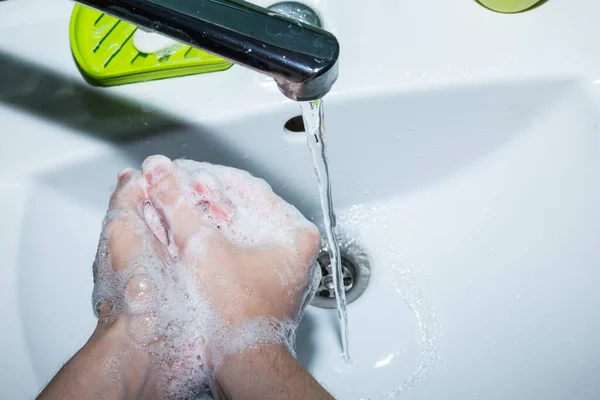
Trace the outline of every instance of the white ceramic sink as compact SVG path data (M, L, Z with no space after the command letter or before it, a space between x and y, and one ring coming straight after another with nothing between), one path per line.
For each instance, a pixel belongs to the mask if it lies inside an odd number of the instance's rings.
M562 69L552 64L563 56L534 48L526 41L503 50L507 63L491 65L493 50L465 60L470 46L446 60L476 66L468 73L441 72L433 78L403 76L390 85L390 71L360 79L354 64L342 64L340 86L326 101L330 164L341 229L355 236L371 258L372 278L365 294L349 306L350 344L355 361L350 369L342 363L335 311L310 308L298 332L298 358L339 399L596 399L600 397L600 311L600 246L600 187L597 176L600 166L600 89L594 76L600 68L597 57L584 51L570 53ZM46 48L14 26L21 31L20 44L0 38L0 203L3 213L0 235L0 311L3 317L3 337L0 343L0 399L31 399L90 334L95 323L91 308L91 268L102 219L119 169L139 165L146 156L157 153L229 165L250 171L271 183L275 191L318 223L320 215L310 157L302 134L284 132L285 121L300 113L296 104L283 100L270 82L238 68L219 75L195 77L102 90L89 87L82 81L68 56L68 45L59 41L47 62L32 57ZM492 25L482 36L498 46L500 17L470 4L447 16L460 19L472 14ZM569 13L564 1L552 0L535 14L506 21L514 27ZM213 92L212 80L248 83L255 92L242 88L239 95ZM47 17L33 13L41 29L68 20L68 6ZM360 48L365 38L351 36L348 23L334 26L346 41ZM336 16L357 16L325 1L321 4ZM593 30L582 16L578 23L580 38ZM580 1L579 10L600 11L592 1ZM4 6L8 15L21 15L8 1ZM196 84L199 94L176 96ZM575 33L554 45L565 49ZM391 55L382 65L400 63L396 55ZM406 50L414 58L422 51L416 46ZM544 25L550 36L559 22ZM431 71L438 61L432 61L420 71ZM522 65L513 55L529 55ZM355 76L355 87L343 76ZM425 17L421 4L413 9Z

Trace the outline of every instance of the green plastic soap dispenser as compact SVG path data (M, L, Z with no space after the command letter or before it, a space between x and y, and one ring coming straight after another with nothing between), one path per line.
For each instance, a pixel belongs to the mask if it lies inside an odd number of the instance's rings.
M548 0L476 0L481 4L490 9L498 12L507 13L515 13L525 11Z

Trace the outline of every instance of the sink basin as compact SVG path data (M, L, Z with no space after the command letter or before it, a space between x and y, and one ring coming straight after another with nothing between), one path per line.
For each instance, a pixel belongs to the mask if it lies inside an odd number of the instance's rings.
M592 98L575 82L568 80L541 80L364 96L326 102L333 185L341 230L355 237L371 258L372 277L366 292L349 307L350 343L355 363L349 368L342 363L336 312L310 307L298 333L298 359L340 399L381 398L487 398L560 399L570 394L581 400L600 392L600 384L593 378L600 359L597 339L600 327L598 290L600 250L594 244L600 233L600 190L593 183L600 166L599 116ZM102 125L117 138L109 145L76 160L58 163L31 176L24 189L16 268L18 317L35 385L43 385L67 357L83 343L95 325L90 303L91 270L100 224L119 169L139 165L146 156L156 153L226 164L246 169L272 183L274 190L318 223L320 216L313 173L303 134L284 131L285 121L299 113L296 105L289 102L257 115L190 126L156 110L147 113L111 116L111 109L123 109L116 99L104 99L93 106L94 113L108 115ZM169 132L120 143L119 134L144 131L146 126L169 126ZM129 117L132 125L121 125Z
M474 2L431 1L413 5L404 25L393 19L408 12L405 2L374 0L368 9L315 0L310 3L322 12L344 45L338 86L325 102L333 191L341 231L354 238L368 255L373 273L365 293L348 307L353 365L343 365L336 311L310 307L298 331L297 358L339 399L596 399L600 397L600 311L600 246L600 190L596 173L600 172L599 54L586 39L600 35L596 20L586 17L600 13L600 3L584 0L570 8L557 0L514 18L491 13ZM0 346L0 399L31 399L87 338L95 325L91 304L91 269L101 224L119 169L139 165L147 155L158 154L224 164L247 170L271 183L275 191L318 224L320 220L316 183L304 135L284 130L285 122L299 114L299 107L280 96L273 82L236 67L225 73L105 89L90 88L79 76L57 24L66 26L71 5L45 10L42 0L29 0L28 17L56 46L48 46L17 24L19 13L11 0L0 4L0 204L4 211L0 233L0 311L5 329ZM387 35L391 20L406 53L385 54L386 44L370 38ZM361 56L368 50L386 56L379 66ZM365 35L354 34L358 17L374 29ZM415 31L428 52L404 39ZM218 87L235 87L237 91L218 91Z

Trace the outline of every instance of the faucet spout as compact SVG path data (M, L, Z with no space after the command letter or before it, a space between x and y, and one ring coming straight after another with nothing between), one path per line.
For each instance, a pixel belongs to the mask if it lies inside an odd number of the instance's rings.
M199 48L272 77L285 96L296 101L308 101L323 97L332 87L338 76L339 43L334 35L326 31L241 0L75 0L82 4L136 25L142 29L159 33L191 46Z

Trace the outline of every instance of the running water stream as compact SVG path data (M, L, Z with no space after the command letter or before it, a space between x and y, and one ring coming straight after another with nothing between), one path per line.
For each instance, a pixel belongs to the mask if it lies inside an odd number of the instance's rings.
M348 325L346 305L346 298L344 288L340 252L335 233L336 221L332 198L327 156L323 104L323 99L299 103L302 111L308 143L312 156L319 189L319 193L324 225L332 268L335 295L340 322L342 345L344 359L348 364L351 360L348 345Z

